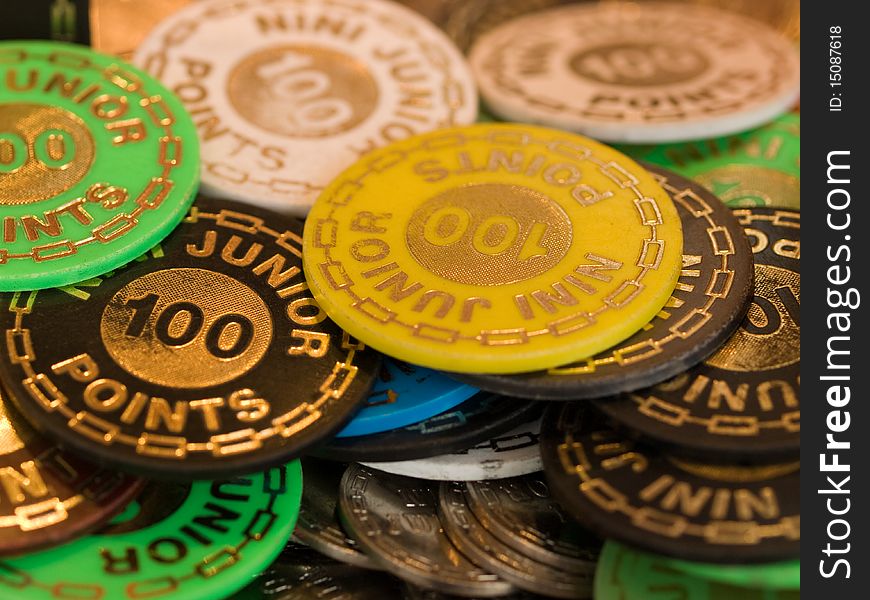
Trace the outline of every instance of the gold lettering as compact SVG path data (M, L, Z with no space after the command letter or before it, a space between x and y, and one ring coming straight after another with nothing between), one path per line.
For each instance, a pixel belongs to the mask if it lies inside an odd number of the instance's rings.
M325 355L329 348L330 339L328 334L324 333L293 329L291 333L292 338L301 340L303 344L296 346L290 346L287 350L288 355L293 356L307 355L313 358L319 358Z
M242 258L236 258L234 254L242 240L241 236L233 235L225 245L222 251L221 256L224 261L232 265L242 267L250 265L257 257L263 248L262 244L253 242Z
M153 431L158 429L163 425L170 431L174 433L181 433L184 429L188 411L188 403L185 401L175 401L174 408L170 408L169 402L166 399L158 397L152 397L146 415L145 428Z
M85 405L94 410L102 412L107 412L115 410L126 402L127 398L127 390L126 386L116 380L110 379L102 378L93 381L87 385L83 393L83 398ZM104 391L109 391L110 395L105 397Z
M35 461L30 460L20 464L20 472L11 466L0 467L0 480L5 494L12 504L22 504L26 499L25 491L30 497L39 498L48 495L48 488L43 479Z
M206 428L210 431L216 431L220 429L220 418L217 409L225 405L225 400L220 397L194 400L189 402L189 406L191 410L197 410L202 412L203 417Z
M87 353L56 363L51 366L52 371L56 374L68 374L74 381L83 382L89 382L96 378L99 374L99 368L97 364Z
M229 397L229 405L232 410L237 411L236 417L241 421L247 423L256 421L268 415L271 409L269 402L262 398L257 397L253 389L245 388L245 389L234 391Z

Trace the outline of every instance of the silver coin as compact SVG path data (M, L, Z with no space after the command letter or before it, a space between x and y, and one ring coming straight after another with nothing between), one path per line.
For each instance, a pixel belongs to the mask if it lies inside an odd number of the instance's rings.
M339 562L321 555L312 549L290 544L279 556L254 582L234 596L232 600L252 600L257 599L280 600L382 600L401 597L401 582L392 576Z
M598 538L566 516L563 510L551 496L543 474L537 473L503 480L467 482L465 489L465 497L469 507L474 515L486 529L501 541L526 556L548 565L573 572L585 570L594 571L602 543Z
M474 516L468 506L464 494L464 484L457 482L443 482L439 489L439 515L445 531L450 539L462 553L474 562L496 573L501 577L520 588L558 598L592 598L594 569L565 571L534 560L514 550L501 542L486 530Z
M475 600L477 599L447 594L428 589L422 588L406 583L403 590L402 600ZM547 597L523 591L517 591L506 596L500 596L497 600L545 600Z
M429 482L380 472L353 463L347 469L341 481L339 501L339 516L346 529L366 552L386 570L414 584L439 591L463 596L496 597L513 592L513 586L494 575L481 569L466 559L449 540L443 530L437 514L437 490Z
M343 464L307 457L302 460L304 482L300 510L293 537L300 542L333 559L355 566L371 569L381 569L378 565L360 549L355 541L346 535L339 522L336 511L340 482L345 468Z

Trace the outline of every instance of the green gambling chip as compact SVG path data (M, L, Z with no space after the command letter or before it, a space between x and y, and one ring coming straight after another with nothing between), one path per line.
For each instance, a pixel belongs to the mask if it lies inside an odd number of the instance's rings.
M184 218L197 190L199 177L199 146L193 122L178 98L151 76L119 60L77 45L56 42L0 41L0 291L32 290L65 285L101 275L139 256L162 240Z
M599 557L594 584L594 599L599 600L671 600L675 598L689 598L693 600L718 600L736 598L743 600L800 600L800 589L767 589L740 585L685 572L676 567L672 559L636 550L611 540L607 540ZM744 567L728 566L722 568L735 571ZM710 564L711 569L721 568Z
M617 146L623 152L636 159L642 159L667 168L701 183L732 208L767 206L800 210L800 114L788 113L761 127L735 135L693 142L650 146Z
M688 574L713 581L717 581L733 585L759 589L796 590L800 589L800 560L796 560L752 565L720 565L667 558L667 563L677 569Z
M270 564L286 544L296 522L301 501L302 475L299 460L256 474L224 480L183 483L151 483L133 503L107 527L95 533L52 549L0 562L0 597L21 600L72 598L80 600L147 598L181 600L214 600L225 597L243 587Z

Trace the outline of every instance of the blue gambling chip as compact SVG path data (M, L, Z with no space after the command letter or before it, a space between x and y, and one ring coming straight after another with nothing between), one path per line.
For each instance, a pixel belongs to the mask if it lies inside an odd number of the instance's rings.
M478 392L478 388L459 382L437 371L409 364L390 357L385 357L380 373L364 406L336 437L345 437L367 435L395 429L419 422L452 409Z

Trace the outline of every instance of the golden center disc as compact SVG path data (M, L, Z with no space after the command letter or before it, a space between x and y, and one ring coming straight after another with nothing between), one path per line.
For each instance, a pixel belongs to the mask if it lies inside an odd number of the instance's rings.
M643 168L617 151L580 136L534 126L489 124L447 129L415 137L371 153L340 175L319 197L305 225L303 261L311 290L330 317L357 338L388 354L426 367L465 372L510 373L551 367L587 357L622 340L641 328L660 310L674 288L681 267L682 235L679 217L670 198Z

